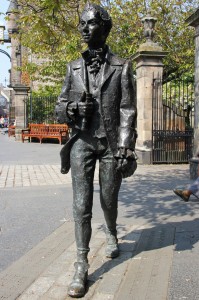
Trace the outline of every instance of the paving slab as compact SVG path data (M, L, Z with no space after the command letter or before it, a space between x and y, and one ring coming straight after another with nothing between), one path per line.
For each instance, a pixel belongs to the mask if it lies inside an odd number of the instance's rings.
M88 291L83 299L96 299L96 297L101 297L98 299L106 299L106 297L110 297L114 298L117 293L121 283L128 268L128 265L132 257L133 253L141 235L142 230L141 229L129 226L118 226L118 231L120 235L119 242L125 242L127 237L128 239L129 249L125 248L124 250L120 247L120 257L113 259L109 259L105 257L105 232L103 227L101 224L95 223L93 227L93 236L91 241L91 252L89 256L89 263L90 265L88 279ZM73 265L76 258L76 254L74 250L76 244L74 243L66 249L64 253L51 264L34 282L22 295L17 298L19 300L32 299L30 300L43 299L71 299L67 294L67 288L71 281L74 273L74 267ZM131 235L134 247L130 244L129 237ZM119 232L121 227L123 234ZM96 251L92 251L93 246ZM131 234L135 231L135 235ZM125 235L124 232L124 227L125 229Z
M129 299L140 300L149 299L166 300L168 291L169 279L171 270L173 254L175 228L170 225L161 226L153 228L149 227L121 226L118 227L119 234L120 256L115 259L109 259L105 257L105 235L103 226L95 223L91 243L91 251L94 246L95 251L89 255L89 263L88 290L86 294L82 299L118 299L116 300ZM52 261L40 275L36 274L34 282L28 286L28 281L25 282L23 276L26 271L22 268L23 289L26 282L27 288L18 298L15 290L14 298L0 298L3 299L33 300L40 299L60 299L58 300L71 299L67 294L67 288L72 279L74 270L73 264L75 260L75 242L70 239L71 243L67 245L66 250L61 250L59 256ZM66 234L66 225L63 225L59 233ZM46 244L49 241L43 241L43 249L46 250ZM123 243L127 243L126 247L122 248ZM33 257L33 265L37 259ZM72 231L70 234L72 239L73 234ZM33 282L33 275L31 279Z
M0 274L0 299L15 299L30 285L39 277L45 269L71 245L74 241L73 226L72 222L66 223L57 229L53 234L49 236L26 254L1 273ZM39 287L42 288L42 285Z
M129 265L124 279L117 293L113 298L117 300L124 299L143 300L145 299L152 300L163 300L167 299L168 285L172 263L173 253L173 245L175 230L172 226L160 226L153 228L148 228L143 230L142 234Z
M199 290L199 201L192 196L188 203L181 202L173 193L173 187L185 187L189 182L189 165L157 165L151 166L139 165L134 176L123 181L119 197L119 209L118 222L120 257L112 260L104 257L105 237L103 226L103 215L101 211L99 199L98 172L95 176L93 219L93 232L89 259L90 267L87 293L83 299L100 300L111 299L156 300L172 300L181 299L198 300ZM72 204L71 181L70 174L66 175L60 174L60 162L59 153L61 146L56 144L16 143L5 135L0 135L1 146L0 159L0 207L4 216L0 221L0 226L4 231L0 231L0 237L6 238L6 233L12 232L16 239L22 232L18 219L21 215L21 211L31 203L31 210L38 211L38 204L44 200L42 195L49 195L55 186L57 191L52 199L53 203L51 211L47 214L42 211L46 223L55 209L54 205L57 197L66 197L66 204L63 209L63 224L6 269L0 273L0 299L18 299L22 300L51 299L72 299L67 296L67 288L73 276L76 251L71 210ZM37 228L29 226L25 219L24 226L28 228ZM56 224L60 224L60 220L55 220ZM31 239L31 233L26 232ZM15 214L12 213L16 206ZM14 238L12 234L8 238Z

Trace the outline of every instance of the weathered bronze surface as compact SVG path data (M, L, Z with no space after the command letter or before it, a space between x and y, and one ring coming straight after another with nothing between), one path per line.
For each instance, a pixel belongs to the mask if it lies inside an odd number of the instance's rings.
M118 199L118 194L123 177L131 176L136 168L136 156L134 151L137 134L135 128L137 114L135 96L135 86L133 80L131 62L114 55L105 43L112 26L111 18L103 8L94 4L87 4L80 18L79 30L88 48L82 55L82 57L68 64L66 78L56 108L57 119L61 123L67 123L72 129L71 137L61 151L61 173L67 173L71 167L73 191L73 212L75 224L75 233L77 248L77 255L76 272L68 291L69 295L73 297L82 297L85 293L85 286L87 278L89 244L91 236L91 226L93 195L93 181L96 161L99 161L100 200L106 223L106 235L107 241L106 256L112 258L119 255L116 226Z

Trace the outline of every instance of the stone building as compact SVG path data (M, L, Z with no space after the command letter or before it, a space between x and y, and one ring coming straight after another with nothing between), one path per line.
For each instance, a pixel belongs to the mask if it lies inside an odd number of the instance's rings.
M0 86L0 116L2 116L7 117L9 110L9 98L7 94L6 95L6 91L4 91L4 88L1 84Z
M22 128L26 127L25 109L24 100L29 94L30 90L36 90L41 83L42 82L34 81L24 80L24 74L20 68L22 67L24 58L28 59L35 63L40 64L42 63L42 60L37 58L36 56L31 54L29 50L21 45L19 38L16 38L16 34L18 34L18 27L17 22L19 6L17 0L11 0L10 4L6 13L9 18L7 22L7 28L11 42L11 64L10 85L11 89L12 87L11 96L11 109L12 115L14 114L16 121L16 139L20 139L20 133Z

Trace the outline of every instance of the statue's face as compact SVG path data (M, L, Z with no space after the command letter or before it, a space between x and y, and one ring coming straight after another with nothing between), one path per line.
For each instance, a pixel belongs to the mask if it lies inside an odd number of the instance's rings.
M87 11L84 11L81 16L79 27L79 30L84 40L84 42L88 44L88 46L94 48L98 48L103 46L106 40L106 38L104 34L104 26L101 19L99 19L96 15L95 11L91 10Z

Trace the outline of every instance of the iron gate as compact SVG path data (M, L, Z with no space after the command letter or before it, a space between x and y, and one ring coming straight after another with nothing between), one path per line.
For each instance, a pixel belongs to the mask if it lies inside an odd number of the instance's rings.
M185 79L175 79L171 81L163 83L160 79L154 79L153 83L152 116L153 123L152 136L152 142L153 146L152 153L152 160L154 164L163 163L187 163L192 156L193 142L194 107L194 84L193 80Z
M37 124L47 123L45 124L55 123L55 118L54 114L55 106L57 100L57 96L45 97L35 97L29 96L31 97L27 97L24 101L24 114L25 118L24 123L25 123L27 127L29 123L39 123Z

